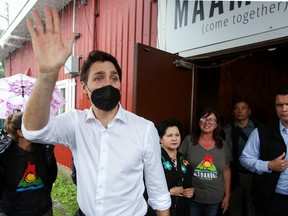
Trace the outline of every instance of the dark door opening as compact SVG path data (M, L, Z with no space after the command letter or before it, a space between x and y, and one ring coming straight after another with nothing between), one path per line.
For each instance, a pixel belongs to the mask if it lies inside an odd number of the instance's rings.
M263 122L269 122L276 118L274 100L276 92L281 88L288 86L288 46L282 46L275 49L266 49L238 55L238 56L220 58L213 60L208 60L196 63L197 83L197 95L194 97L197 98L197 105L196 110L205 107L212 107L219 111L220 114L226 122L231 120L232 103L234 99L239 97L247 99L249 101L252 111L253 117L258 119Z

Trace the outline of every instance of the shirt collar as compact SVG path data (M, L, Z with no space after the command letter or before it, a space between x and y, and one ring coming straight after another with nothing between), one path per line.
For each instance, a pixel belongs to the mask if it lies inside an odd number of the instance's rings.
M119 119L121 121L125 123L127 123L127 118L125 114L125 110L123 109L121 104L119 102L119 108L116 114L116 115L113 120L115 119Z
M248 123L245 128L254 128L254 124L252 120L250 119L249 118ZM237 121L236 121L234 121L234 125L241 128L240 122L239 124Z
M279 128L280 126L280 131L285 132L287 135L288 133L288 129L284 127L283 123L282 123L280 119L279 123L280 121Z
M126 123L127 123L127 118L125 114L125 110L123 109L121 104L119 102L119 108L114 118L115 119L110 120L112 121L118 119L123 122ZM88 112L86 120L87 122L90 119L96 119L93 112L92 107L93 106L91 106Z

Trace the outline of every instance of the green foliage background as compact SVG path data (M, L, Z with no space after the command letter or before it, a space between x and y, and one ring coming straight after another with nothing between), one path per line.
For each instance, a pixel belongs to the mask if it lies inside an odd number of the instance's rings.
M0 78L6 77L5 76L4 64L4 60L2 59L0 59Z
M74 216L74 215L78 208L78 206L76 198L76 188L75 184L73 184L71 180L66 177L61 175L62 174L58 174L57 178L53 186L52 192L51 195L53 202L53 212L54 216Z

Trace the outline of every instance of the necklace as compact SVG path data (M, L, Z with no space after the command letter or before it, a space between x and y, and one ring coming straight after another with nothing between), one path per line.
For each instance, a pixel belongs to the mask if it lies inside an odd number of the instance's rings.
M171 158L172 164L173 162L173 167L177 170L178 170L177 167L177 159Z

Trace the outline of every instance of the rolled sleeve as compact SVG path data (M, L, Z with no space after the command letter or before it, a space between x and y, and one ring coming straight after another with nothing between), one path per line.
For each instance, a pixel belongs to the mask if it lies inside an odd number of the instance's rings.
M45 140L45 135L47 132L48 128L48 124L43 128L40 130L33 131L29 131L26 129L24 124L22 124L21 130L22 130L24 138L32 142L39 143L43 143L44 138ZM49 144L51 143L46 143Z
M149 198L148 200L148 204L151 206L153 210L156 210L161 211L169 209L171 205L171 198L170 193L167 193L162 196L157 197L156 199L154 198Z
M171 198L168 189L164 172L163 167L161 161L161 151L158 133L154 126L150 128L149 136L147 136L146 147L146 154L144 160L145 167L144 168L145 183L146 185L148 196L148 203L154 210L158 210L160 211L165 210L170 208L171 204Z
M61 144L66 146L70 146L74 142L73 137L74 132L73 134L75 124L73 121L73 112L69 112L55 117L50 117L48 122L46 126L39 130L31 131L26 129L24 124L23 123L21 127L23 134L23 136L28 140L35 143L52 144Z
M254 129L250 136L240 157L240 162L243 167L249 170L258 174L262 174L265 172L270 172L268 168L268 165L269 161L264 161L259 159L260 140L259 139L258 128Z

